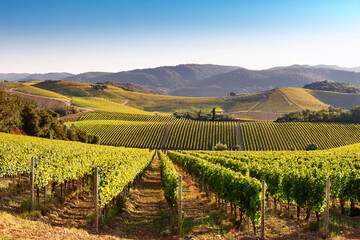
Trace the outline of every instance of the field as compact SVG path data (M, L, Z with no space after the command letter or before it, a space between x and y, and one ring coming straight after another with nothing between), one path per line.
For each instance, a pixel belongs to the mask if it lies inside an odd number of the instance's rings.
M79 127L85 130L89 133L100 136L102 144L116 146L134 147L141 148L160 148L161 141L164 135L164 131L168 124L167 122L155 122L147 121L149 122L135 121L107 120L94 120L88 121L84 120L86 121L75 122L75 126Z
M233 103L229 105L226 109L227 112L231 112L248 111L252 109L255 105L266 99L266 96L262 93L256 93L252 94L244 94L239 96L233 97L232 96Z
M272 91L267 93L266 96L266 100L262 102L256 107L255 106L254 111L276 112L284 113L287 112L292 112L299 111L299 110L295 105L288 102L284 97L280 91L281 90L274 90Z
M99 216L101 236L105 239L135 238L166 239L177 239L178 229L175 223L177 216L172 209L177 210L179 195L178 175L183 175L182 194L184 218L179 235L207 239L217 236L226 239L247 239L253 236L253 227L257 226L259 236L261 232L261 215L265 214L264 231L267 239L287 238L310 239L320 239L325 236L353 238L359 232L360 219L348 216L356 214L357 204L357 193L359 188L358 163L357 155L360 150L359 144L323 151L260 152L208 151L169 151L165 154L160 152L158 156L152 157L154 152L146 150L93 145L23 136L18 136L1 133L0 174L3 178L0 185L3 190L0 194L0 214L3 218L1 233L8 238L16 236L22 237L33 229L40 226L47 231L36 231L33 236L43 239L48 231L58 236L58 229L50 226L60 222L62 227L73 226L84 229L80 232L74 228L63 234L81 239L91 239L95 237L92 202L94 189L89 179L94 178L92 169L97 166L99 170ZM28 178L30 171L30 158L35 156L34 184L40 191L35 200L41 197L41 202L35 204L35 209L32 215L24 214L24 202L28 202ZM325 219L322 214L326 205L326 178L331 179L331 205L328 232L323 228ZM261 210L261 179L266 181L265 211ZM10 216L5 211L20 211L20 215ZM47 190L48 197L43 204L45 186ZM23 230L19 232L13 229L20 224ZM42 218L52 224L44 226ZM27 222L28 217L37 221ZM9 189L18 189L12 193ZM315 226L317 230L308 230ZM252 229L247 230L248 223ZM65 197L65 202L59 201ZM89 223L86 218L92 219Z
M54 81L50 82L39 82L30 86L51 91L79 100L79 98L94 97L101 98L121 104L126 102L126 106L149 112L160 112L164 113L185 112L189 111L197 112L201 110L204 113L210 113L213 107L221 109L234 116L245 117L249 119L262 120L274 120L275 115L264 117L257 112L272 113L277 113L276 117L281 113L286 113L292 111L297 111L304 109L316 110L328 107L328 103L324 104L322 100L312 96L312 93L307 90L292 88L288 88L249 94L243 94L238 96L221 98L219 97L182 97L162 95L147 94L128 91L112 86L107 86L107 88L102 90L95 90L90 86L93 84L62 81ZM256 112L253 114L244 114L248 112Z
M53 91L50 91L39 88L32 86L32 85L37 83L35 82L22 83L18 82L7 82L6 85L7 89L13 89L16 91L24 93L36 95L46 97L53 98L70 100L70 98L63 95L57 93Z
M152 114L154 115L147 114L119 113L113 112L97 111L93 111L95 112L90 112L80 118L80 120L115 120L136 121L144 121L165 122L170 122L174 120L175 120L175 118L169 115L164 115Z
M314 91L291 88L273 90L260 93L221 98L189 98L128 92L111 86L100 91L95 89L89 84L58 81L21 84L13 84L13 88L19 89L23 88L30 93L18 93L41 99L49 105L51 100L70 104L70 100L49 98L51 94L70 97L72 105L91 110L74 122L69 123L101 137L101 145L95 145L0 133L0 216L5 219L0 225L0 235L4 235L5 239L24 238L28 235L42 239L47 239L46 232L59 236L59 230L54 226L73 228L64 235L80 239L100 238L105 239L174 239L185 238L208 239L250 239L264 232L266 239L323 239L327 237L354 239L360 234L359 202L360 180L359 176L360 124L294 122L244 121L200 121L174 117L170 113L174 111L204 111L209 114L214 106L243 120L250 119L272 120L284 113L308 108L319 109L329 107L311 95ZM329 218L325 212L327 179L331 181L330 190L331 206ZM228 151L213 151L218 143L225 144ZM309 144L316 144L318 151L304 151ZM182 223L178 225L178 211L182 211ZM94 227L97 220L100 225L98 236ZM47 229L34 233L30 233L33 228ZM55 85L58 93L48 91ZM31 159L34 159L34 171L31 170ZM327 218L330 224L325 229ZM18 223L23 230L18 232Z
M72 97L72 104L78 107L85 108L85 109L98 110L116 112L126 113L141 114L152 114L148 112L147 112L121 104L104 99L100 98L88 97L81 97L83 98L77 97Z
M292 122L286 123L264 122L251 122L249 123L241 123L241 132L245 150L255 151L274 150L304 150L306 146L312 143L316 143L320 149L327 149L352 144L360 142L360 126L356 124L319 123L297 123Z
M325 109L329 107L329 105L325 104L318 99L311 95L307 89L295 88L282 88L281 91L283 93L287 96L287 98L299 107L305 110L305 109L318 110Z
M195 121L182 119L175 121L171 124L165 146L165 149L198 149L211 150L219 142L227 145L229 149L233 149L238 143L236 135L236 127L234 122L213 122Z
M322 123L293 122L287 123L265 122L238 122L239 130L239 136L236 132L236 128L237 122L222 122L198 121L183 119L177 119L170 116L162 115L150 115L113 113L103 112L90 112L83 116L78 122L74 122L75 125L93 134L101 136L103 144L118 146L160 148L168 149L211 150L219 142L226 144L230 151L239 144L245 150L267 151L270 150L304 150L306 146L312 143L316 143L320 149L327 149L356 143L360 143L360 126L356 124ZM152 136L141 140L141 143L136 143L136 137ZM164 146L160 145L161 139L164 139ZM163 130L168 127L168 132Z
M307 90L310 94L317 98L321 101L325 103L333 106L338 108L342 108L350 110L353 106L358 105L360 105L360 94L349 94L333 92L323 91L311 90Z
M20 97L25 99L29 99L35 101L37 104L39 109L49 109L62 108L66 108L70 106L70 100L45 97L37 95L29 94L21 92L13 91L12 90L11 94L14 94Z
M236 119L246 120L255 121L274 121L280 117L281 117L285 114L283 113L270 112L258 111L238 111L240 112L230 113L228 114Z

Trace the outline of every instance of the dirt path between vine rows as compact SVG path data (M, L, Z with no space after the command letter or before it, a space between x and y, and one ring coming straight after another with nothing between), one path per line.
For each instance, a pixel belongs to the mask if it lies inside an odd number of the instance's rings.
M189 238L200 239L198 240L207 239L237 239L234 225L230 219L230 216L220 211L213 199L208 198L204 192L201 192L197 184L192 180L190 176L179 167L175 165L175 167L179 174L183 176L183 213L184 217L183 224L183 231Z
M131 193L130 197L126 201L124 211L110 223L109 227L120 237L135 239L177 239L179 238L174 231L175 222L173 213L166 200L163 193L161 175L159 161L156 157L143 175L139 183Z

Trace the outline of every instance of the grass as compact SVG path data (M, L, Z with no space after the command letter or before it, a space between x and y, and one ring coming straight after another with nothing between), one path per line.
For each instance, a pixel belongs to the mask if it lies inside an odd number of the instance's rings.
M183 97L163 95L148 94L133 92L126 91L119 88L113 87L109 87L106 91L117 94L125 98L130 100L127 106L129 106L147 111L157 111L167 113L177 112L196 111L202 110L204 112L210 113L213 107L216 107L222 109L228 103L223 98L213 97Z
M281 88L280 91L284 93L287 97L287 98L298 106L303 109L315 110L319 110L328 108L330 106L326 104L325 104L318 99L311 95L308 90L300 88Z
M70 100L70 98L60 94L50 91L35 87L31 86L24 86L16 89L16 91L17 91L30 94L42 96L46 97L63 99Z
M226 111L229 112L246 111L250 109L259 102L264 99L264 95L261 91L260 93L246 94L242 94L242 95L231 98L232 103L230 104L226 107Z
M112 86L108 86L108 88L103 91L93 89L90 83L83 83L63 81L54 81L50 82L42 82L34 84L33 86L58 93L64 95L72 97L99 97L122 104L127 100L130 100L127 106L150 112L157 111L167 113L172 113L178 111L182 112L191 111L201 111L210 113L213 107L216 107L221 109L228 103L225 99L217 97L182 97L162 95L147 94L128 91Z
M129 113L136 114L152 114L148 112L147 112L124 105L107 100L102 98L86 97L72 97L72 104L79 107L84 108L96 110L100 110L104 111L113 112Z
M348 217L342 215L338 215L330 214L329 221L329 234L332 236L340 235L344 229L350 229L359 227L359 222Z
M256 107L255 107L254 111L276 112L284 113L291 112L299 111L299 109L293 105L289 104L281 93L281 92L277 90L274 90L269 93L266 93L267 97L267 99Z
M90 84L86 83L73 82L63 81L43 81L45 82L40 82L33 85L32 86L51 91L67 96L72 97L72 96L83 97L90 97L93 95L85 90L91 88Z
M338 108L342 108L350 110L353 106L358 105L360 105L360 94L353 94L339 93L327 91L311 90L307 90L310 94L318 99L323 102Z
M280 117L284 115L283 113L266 112L262 111L251 111L249 112L240 112L229 114L231 116L237 119L246 120L265 121L273 121Z
M16 88L16 91L24 93L36 95L46 97L63 99L70 100L70 98L50 90L46 90L32 86L37 83L39 82L7 82L6 85L7 89Z
M125 200L123 199L120 200L117 205L109 209L107 213L106 212L106 217L104 218L104 222L105 226L107 224L116 218L122 211L125 205ZM92 222L94 218L94 212L92 212L86 216L86 220L89 222Z
M152 112L156 111L164 113L183 112L197 112L201 110L204 113L210 113L213 108L223 109L227 112L247 111L257 103L263 99L263 93L256 93L237 96L231 98L211 97L186 97L150 94L127 91L117 87L110 86L102 91L93 89L90 83L84 83L64 81L53 81L49 82L41 82L21 84L21 86L26 86L25 91L30 91L35 94L50 95L49 90L61 96L78 97L94 97L106 99L121 104L128 100L130 101L125 105L141 110ZM328 99L323 100L326 96L319 94L319 101L315 93L310 90L291 88L283 88L281 90L289 99L302 108L307 108L313 110L327 108ZM279 91L273 91L268 95L268 99L256 107L254 111L277 112L290 112L300 110L296 107L288 103ZM360 103L360 99L359 95L345 95L346 99L341 106L349 107L351 100L355 100ZM8 83L14 87L19 85L19 83ZM47 90L47 92L39 90L39 88L43 90ZM332 104L330 98L328 104ZM99 110L106 110L100 108ZM336 100L333 105L336 104Z

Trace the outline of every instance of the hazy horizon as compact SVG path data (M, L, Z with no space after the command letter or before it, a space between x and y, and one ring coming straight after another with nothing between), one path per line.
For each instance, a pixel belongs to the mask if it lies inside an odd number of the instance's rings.
M57 73L61 73L80 74L90 72L106 72L104 71L90 70L88 71L83 72L79 72L59 71L54 71L48 72L50 71L38 72L0 72L2 74L36 74ZM123 71L129 71L136 70L140 69L140 70L144 69L162 67L171 67L179 65L193 65L191 64L200 65L210 65L229 66L231 65L226 65L210 63L179 63L181 64L171 65L166 65L150 67L138 68L129 69L125 70L120 70ZM258 71L265 70L277 67L286 67L294 65L307 65L309 64L299 64L295 63L293 64L281 66L272 66L268 68L259 69L255 69L247 68L243 66L238 66L232 65L230 66L236 67L240 67L245 68L249 70L253 70ZM360 63L359 66L342 66L336 65L337 67L346 68L360 68ZM316 64L314 65L308 65L311 66L312 67L320 65L325 65L327 64ZM121 72L119 71L114 71L110 72L109 70L109 73L114 73ZM329 66L331 66L332 65L327 65Z
M189 63L239 66L255 70L297 64L316 65L321 64L345 67L359 67L360 45L360 2L351 0L341 1L267 1L263 0L253 1L177 1L117 1L113 0L97 1L92 0L64 1L54 1L0 0L0 73L33 73L66 72L75 74L92 71L114 72L163 66L170 66Z

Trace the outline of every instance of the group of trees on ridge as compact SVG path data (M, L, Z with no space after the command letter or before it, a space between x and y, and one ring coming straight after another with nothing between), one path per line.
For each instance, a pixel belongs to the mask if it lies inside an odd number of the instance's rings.
M177 118L184 118L201 121L232 121L236 120L232 117L228 115L224 114L216 114L216 108L213 108L213 109L210 114L209 112L208 114L204 113L203 114L201 110L198 111L200 112L189 112L183 113L175 112L173 115Z
M28 99L24 99L18 96L12 94L8 94L0 89L0 132L21 134L53 139L67 140L98 144L100 143L100 137L88 134L86 131L74 126L67 127L63 120L59 118L59 114L51 110L47 109L41 110L37 109L37 104L33 101Z
M328 122L351 123L360 123L360 106L354 106L350 111L342 109L336 108L323 109L318 111L311 111L307 109L300 112L292 112L280 117L275 121L280 122Z

